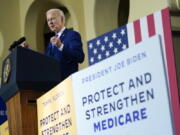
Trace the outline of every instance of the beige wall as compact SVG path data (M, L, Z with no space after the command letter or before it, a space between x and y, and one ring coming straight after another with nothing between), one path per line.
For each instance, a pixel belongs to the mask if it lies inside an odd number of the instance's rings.
M19 9L19 5L18 1L12 0L14 1L8 0L1 0L0 3L0 67L3 67L2 66L2 62L3 60L9 53L8 49L10 45L12 42L20 37L20 20ZM0 69L0 74L1 72L1 68Z
M180 32L176 37L175 35L173 39L174 45L174 49L176 61L176 68L177 72L178 80L179 87L180 88L180 53L179 54L180 50ZM180 93L180 89L179 88L179 94Z
M164 8L168 6L168 0L130 0L130 11L129 22L133 22L132 21L147 15L157 11Z
M0 67L3 60L8 54L8 49L12 41L16 40L22 36L26 36L29 43L32 49L36 50L42 53L44 50L43 43L44 45L43 36L45 24L45 11L50 8L55 7L64 7L68 10L67 27L72 27L81 33L83 42L83 48L85 52L86 56L84 64L79 65L81 69L88 66L87 57L87 41L113 29L119 27L118 24L118 8L121 1L128 1L126 0L1 0L0 5L0 16L1 20L0 27ZM128 22L132 22L134 20L147 15L168 6L172 7L173 14L171 18L172 18L172 28L177 31L180 31L180 17L176 15L176 11L180 11L177 1L180 1L180 0L130 0L129 9L129 13ZM176 44L178 44L180 40L176 40ZM176 55L178 60L180 56ZM178 50L180 49L176 47ZM179 62L178 65L180 67ZM1 74L1 67L0 72Z
M85 17L84 15L85 23L85 30L87 34L86 37L87 40L89 40L107 32L118 27L118 8L120 0L84 0L84 11Z

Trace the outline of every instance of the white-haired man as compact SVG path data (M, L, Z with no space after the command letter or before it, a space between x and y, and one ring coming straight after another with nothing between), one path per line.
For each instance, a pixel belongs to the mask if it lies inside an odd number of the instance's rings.
M71 74L77 71L78 71L78 63L82 63L84 60L84 53L82 47L82 43L80 34L77 32L66 28L65 25L65 17L63 12L59 9L51 9L46 12L47 22L48 25L51 31L55 33L55 36L51 37L51 38L45 53L46 55L56 59L59 60L61 69L60 68L61 74L62 80L63 80Z

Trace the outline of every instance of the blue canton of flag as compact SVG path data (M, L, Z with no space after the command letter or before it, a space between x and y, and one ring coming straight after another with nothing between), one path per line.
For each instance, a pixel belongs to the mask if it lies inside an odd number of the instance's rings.
M115 54L128 48L127 30L126 25L124 25L119 28L107 33L96 38L92 40L88 41L88 53L89 65L91 65L101 61Z

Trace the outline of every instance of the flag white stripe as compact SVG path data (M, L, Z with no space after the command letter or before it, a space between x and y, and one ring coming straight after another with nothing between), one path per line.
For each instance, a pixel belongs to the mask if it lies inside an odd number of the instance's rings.
M135 44L135 40L134 29L133 23L129 23L128 25L127 23L127 29L128 41L129 47L130 47Z
M159 34L161 38L162 46L163 53L165 62L166 72L168 68L167 68L166 53L165 47L166 49L165 45L164 36L164 34L162 20L162 12L158 11L159 12L154 13L155 26L156 34ZM167 75L168 77L168 74Z
M142 41L148 38L149 38L149 34L147 21L147 17L144 17L140 19L141 32L142 40Z
M155 26L156 34L159 34L160 35L162 40L161 40L163 47L162 46L163 50L164 55L166 55L165 50L164 34L162 33L164 33L163 29L162 20L162 16L160 11L159 11L154 14Z

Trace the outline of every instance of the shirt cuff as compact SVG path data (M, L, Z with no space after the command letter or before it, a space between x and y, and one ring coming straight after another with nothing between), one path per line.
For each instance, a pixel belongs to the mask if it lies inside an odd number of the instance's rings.
M61 50L62 52L64 45L65 44L61 44L60 48L58 48L60 52Z

